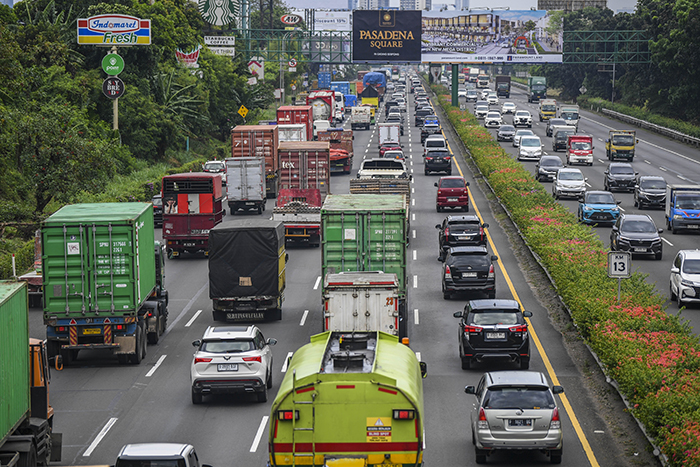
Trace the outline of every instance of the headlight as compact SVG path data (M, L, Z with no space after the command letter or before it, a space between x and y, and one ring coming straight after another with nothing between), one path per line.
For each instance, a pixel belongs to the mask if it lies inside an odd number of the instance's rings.
M678 220L683 219L683 216L678 214L676 214L673 216L673 220L674 219Z
M686 280L681 280L681 285L685 286L686 287L694 287L694 282Z
M591 211L594 209L588 206L584 206L583 209L583 210L589 212L587 211Z
M625 237L621 236L620 236L618 240L619 240L619 242L629 243L630 241L631 240Z
M534 155L541 155L542 153L542 151L540 150L536 150L534 153Z
M619 211L619 207L616 206L613 208L612 209L613 212L617 212Z

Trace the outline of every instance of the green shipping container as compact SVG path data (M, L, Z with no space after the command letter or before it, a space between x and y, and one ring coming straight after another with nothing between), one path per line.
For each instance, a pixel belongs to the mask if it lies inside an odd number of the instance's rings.
M400 294L406 296L406 276L407 208L403 195L349 194L351 195L329 195L324 202L321 213L322 231L322 274L350 271L380 271L397 274L400 284Z
M156 287L156 270L154 251L154 231L152 203L95 203L65 206L43 222L42 229L42 255L44 294L44 318L59 317L81 318L103 316L136 316L140 307Z
M0 355L2 359L0 366L0 446L4 443L7 436L15 430L28 414L30 407L29 356L28 311L28 298L26 282L19 282L1 281L0 286Z

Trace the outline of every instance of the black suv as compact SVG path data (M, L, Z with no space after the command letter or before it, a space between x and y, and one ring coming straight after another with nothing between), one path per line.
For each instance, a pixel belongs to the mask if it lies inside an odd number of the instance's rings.
M398 109L398 102L394 100L390 100L385 103L385 116L388 116L392 107L397 107Z
M636 184L636 178L637 174L630 163L610 163L608 169L604 171L605 176L604 183L604 190L609 191L619 190L620 191L633 191Z
M663 209L665 205L666 193L666 187L667 183L662 176L645 175L639 177L634 188L634 206L642 209L645 207L655 207Z
M418 127L422 125L425 117L432 114L432 109L428 108L419 108L419 109L415 111L415 126Z
M655 260L662 260L662 241L659 235L664 229L658 229L650 216L639 214L621 214L616 222L613 226L610 236L610 249L613 251L626 251L636 255L653 255Z
M433 172L444 172L450 176L452 173L452 155L447 149L440 148L431 149L427 148L423 158L424 162L424 174L427 175Z
M459 331L459 350L462 369L469 369L473 361L481 362L492 359L507 359L513 362L519 362L520 369L525 370L529 368L530 356L528 325L524 318L533 316L531 312L521 310L517 301L509 299L502 299L490 300L482 299L469 301L465 306L464 310L453 314L454 318L460 318Z
M551 118L547 120L546 131L546 135L549 137L553 136L552 135L552 127L557 126L565 126L567 125L567 121L562 118Z
M459 246L449 248L443 261L442 290L444 299L450 299L453 293L468 292L482 292L487 294L489 298L495 298L496 289L495 284L495 270L492 262L498 260L497 256L489 254L486 246Z
M537 181L553 181L556 176L557 171L561 168L563 168L563 162L558 156L552 155L543 155L537 163L536 168L536 175L535 177Z
M447 216L442 223L435 226L438 231L439 253L439 260L445 256L447 250L451 247L456 246L479 245L486 245L487 239L485 230L490 225L486 223L482 223L478 216L473 214L466 215L457 215Z
M434 134L440 134L441 130L441 128L439 124L424 124L421 130L421 144L423 144L426 138L431 135Z

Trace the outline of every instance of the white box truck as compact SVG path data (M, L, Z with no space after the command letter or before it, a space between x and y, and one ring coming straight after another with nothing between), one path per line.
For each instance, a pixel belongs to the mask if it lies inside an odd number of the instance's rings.
M228 204L230 212L233 216L239 209L246 210L257 210L260 215L265 210L266 190L266 182L265 161L264 157L235 157L237 158L226 158L226 171L228 183L226 187L227 191Z

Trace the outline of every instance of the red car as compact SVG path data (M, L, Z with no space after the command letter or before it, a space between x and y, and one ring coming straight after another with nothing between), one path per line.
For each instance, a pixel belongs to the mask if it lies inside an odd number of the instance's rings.
M395 150L402 151L402 146L398 143L385 143L381 145L379 149L379 153L380 157L383 157L385 152L389 150Z
M463 177L457 176L448 176L446 177L441 177L439 181L434 184L438 189L436 199L436 210L439 212L447 208L452 208L459 209L469 212L469 194L468 189L469 183L465 181Z

